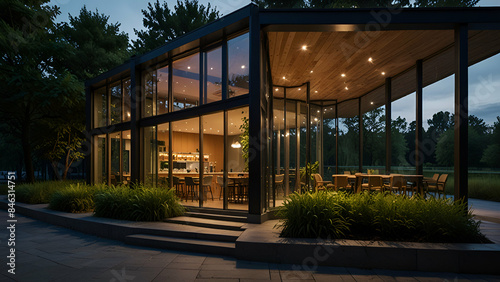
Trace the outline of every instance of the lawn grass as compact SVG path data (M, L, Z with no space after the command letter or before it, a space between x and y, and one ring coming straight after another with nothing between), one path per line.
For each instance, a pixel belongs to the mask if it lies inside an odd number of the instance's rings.
M500 175L496 174L471 174L470 172L468 181L469 191L469 198L481 199L500 202ZM450 174L448 178L445 190L445 194L454 195L454 180L453 175L455 174Z
M448 199L438 199L434 198L424 199L417 197L409 198L405 196L388 193L362 193L354 194L343 192L327 192L322 191L315 193L293 194L284 202L284 206L279 209L278 216L282 218L278 226L282 228L281 237L306 238L337 238L371 240L429 242L465 242L469 243L490 242L480 232L478 223L472 217L472 211L465 212L467 207L462 203L454 203Z

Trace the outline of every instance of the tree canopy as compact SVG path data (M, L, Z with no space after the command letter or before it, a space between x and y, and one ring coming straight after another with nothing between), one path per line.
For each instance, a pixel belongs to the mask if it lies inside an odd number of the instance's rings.
M152 4L148 3L147 10L141 10L144 16L143 23L146 30L133 30L139 39L132 41L132 47L135 53L143 53L156 48L184 34L202 26L219 18L220 14L216 9L211 7L210 3L206 6L199 4L197 0L186 0L182 1L178 0L173 11L169 9L167 2L161 4L158 0Z

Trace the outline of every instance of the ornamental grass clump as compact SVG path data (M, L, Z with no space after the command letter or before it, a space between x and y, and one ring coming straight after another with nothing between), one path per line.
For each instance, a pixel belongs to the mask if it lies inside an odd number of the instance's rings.
M397 195L390 193L367 193L352 194L344 192L320 192L315 193L293 194L286 201L278 213L282 220L279 226L283 227L281 233L282 237L308 238L312 237L402 241L425 242L490 242L479 230L480 222L475 221L472 216L472 210L467 208L463 202L454 203L451 199L443 199L414 197L410 198L402 195Z
M173 189L152 188L140 184L129 187L111 187L96 194L94 199L95 205L95 215L99 217L103 217L136 221L160 221L169 217L180 216L185 212L185 208L181 204Z
M16 200L20 202L31 204L45 204L50 202L51 197L56 191L60 191L69 188L71 184L75 184L78 182L72 181L42 181L44 182L39 182L24 184L22 184L16 187Z
M49 208L55 210L66 212L75 213L79 213L90 212L94 210L94 196L98 193L103 191L108 187L102 184L100 185L90 185L78 183L76 184L71 184L68 188L61 190L57 191L53 193L50 199Z

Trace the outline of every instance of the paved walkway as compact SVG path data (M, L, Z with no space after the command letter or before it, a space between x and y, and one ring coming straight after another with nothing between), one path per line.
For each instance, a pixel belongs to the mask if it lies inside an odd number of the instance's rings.
M242 261L233 258L153 249L126 245L120 242L91 236L31 219L18 214L18 221L16 233L16 276L7 273L6 261L7 247L7 233L3 231L0 238L0 253L1 263L0 281L110 281L114 282L123 281L271 281L420 281L500 281L500 276L471 275L465 274L372 270L337 267L319 267L310 271L298 271L299 266ZM6 231L7 212L0 209L0 228Z

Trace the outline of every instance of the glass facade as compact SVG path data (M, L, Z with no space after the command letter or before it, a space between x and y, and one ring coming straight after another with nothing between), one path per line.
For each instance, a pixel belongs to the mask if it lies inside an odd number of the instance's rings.
M174 61L172 66L173 72L173 110L175 111L195 107L199 105L199 96L200 62L199 53L196 53L187 57Z
M205 53L206 54L205 75L205 84L204 99L204 103L208 103L216 101L222 100L222 48L218 47Z
M156 109L156 113L159 115L164 114L169 112L169 69L168 65L163 67L162 67L157 70L157 84L156 88L157 90Z
M247 32L246 34L242 35L230 40L227 42L228 48L228 69L229 91L228 96L229 98L249 93L249 36Z

